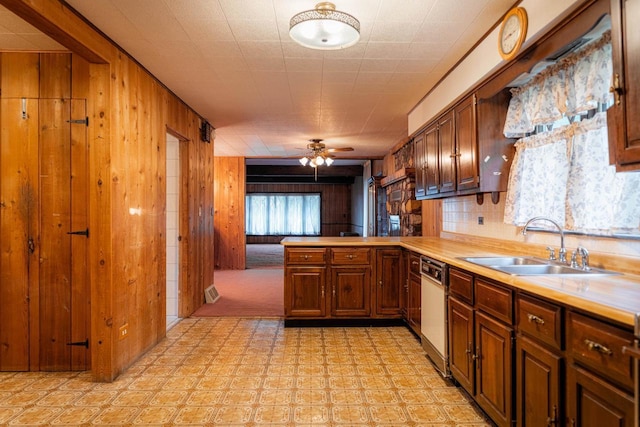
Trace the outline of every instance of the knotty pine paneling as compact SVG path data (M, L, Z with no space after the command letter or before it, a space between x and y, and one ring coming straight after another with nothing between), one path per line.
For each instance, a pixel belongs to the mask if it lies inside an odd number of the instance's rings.
M292 192L301 193L321 193L321 230L322 236L339 236L341 231L351 231L351 185L345 184L282 184L260 183L251 183L246 186L246 193L262 192L265 193L271 192L282 193Z
M214 183L214 210L215 250L215 269L226 270L241 270L246 268L245 231L245 185L246 181L245 162L244 157L214 157L215 178Z
M184 148L183 171L187 203L182 204L185 221L180 250L181 258L186 260L181 269L180 315L187 316L204 303L204 288L213 282L212 261L203 257L213 257L213 145L199 142L200 117L130 58L61 3L44 0L1 0L3 5L72 50L72 90L87 100L89 154L89 241L88 260L91 288L91 364L94 381L111 381L141 355L165 337L166 274L165 267L165 183L164 170L166 133L168 129L179 137ZM8 86L2 81L2 95L38 97L38 87L32 88L23 83L25 75L38 75L37 54L16 54L16 61L0 60L2 72L19 70L10 74L16 81ZM119 327L129 324L127 337L120 337Z

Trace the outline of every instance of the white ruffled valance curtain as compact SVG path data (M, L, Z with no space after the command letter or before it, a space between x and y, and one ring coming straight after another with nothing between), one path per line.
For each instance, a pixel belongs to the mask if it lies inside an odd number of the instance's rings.
M636 233L640 230L640 172L616 173L615 167L609 165L608 137L605 113L593 113L611 104L609 89L612 72L610 35L607 31L602 37L575 53L546 68L529 83L513 90L504 130L505 136L522 138L515 143L516 153L511 169L506 199L504 222L520 226L533 216L546 216L564 225L565 229L593 234ZM573 119L590 112L593 118L578 121ZM529 135L537 129L538 133Z

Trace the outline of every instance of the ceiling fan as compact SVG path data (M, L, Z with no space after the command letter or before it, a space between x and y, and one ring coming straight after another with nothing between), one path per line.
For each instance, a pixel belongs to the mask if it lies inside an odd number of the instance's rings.
M331 148L327 148L322 139L309 139L310 143L307 144L308 154L299 159L300 163L304 166L308 165L314 168L321 165L325 164L329 166L334 162L333 157L330 153L354 151L352 147Z

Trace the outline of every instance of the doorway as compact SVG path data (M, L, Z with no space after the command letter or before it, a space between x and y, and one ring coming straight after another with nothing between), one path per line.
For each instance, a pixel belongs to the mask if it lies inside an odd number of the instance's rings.
M179 255L180 227L180 141L171 134L166 134L166 168L165 172L166 180L166 329L168 330L179 321L179 305L180 253Z
M90 369L90 286L87 266L88 246L88 157L86 118L86 101L78 99L48 99L6 98L1 100L0 119L2 126L0 160L0 253L0 307L0 371L81 371Z

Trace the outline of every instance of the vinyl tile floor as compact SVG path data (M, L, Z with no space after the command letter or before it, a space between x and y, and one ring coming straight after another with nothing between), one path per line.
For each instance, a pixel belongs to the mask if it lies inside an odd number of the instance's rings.
M181 321L168 332L166 338L143 356L112 383L93 383L89 373L0 373L0 425L94 425L281 426L485 426L490 425L460 390L444 381L426 358L418 340L405 327L285 328L281 318L189 318Z

